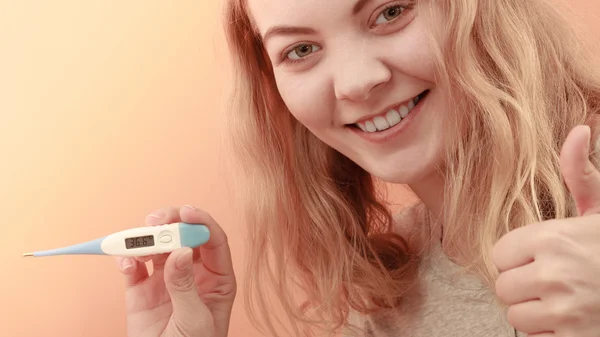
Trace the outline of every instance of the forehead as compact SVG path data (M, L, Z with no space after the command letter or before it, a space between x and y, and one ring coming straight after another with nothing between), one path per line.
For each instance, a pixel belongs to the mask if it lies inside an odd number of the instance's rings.
M357 3L363 3L365 0L246 0L248 13L252 18L261 34L264 34L269 27L276 25L301 26L316 26L336 22L343 18L349 18L352 14L354 8Z

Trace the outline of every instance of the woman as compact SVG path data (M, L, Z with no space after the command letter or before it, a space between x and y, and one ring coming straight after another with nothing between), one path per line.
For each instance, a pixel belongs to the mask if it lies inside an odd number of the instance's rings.
M334 329L342 324L348 335L355 331L361 336L591 336L600 329L600 216L600 178L590 144L597 134L595 118L600 109L600 72L580 53L581 47L559 14L566 10L542 0L334 0L322 1L268 0L228 0L226 27L237 73L236 91L229 121L235 124L234 147L247 176L245 222L251 226L247 302L252 318L262 317L273 336L309 335L308 328ZM184 209L169 209L149 218L149 225L181 220L210 225L214 236L201 250L195 269L178 269L178 262L189 267L191 252L179 251L152 260L157 271L149 278L143 264L126 259L129 336L226 336L236 286L224 233L206 213ZM408 184L422 202L393 218L377 192L376 181ZM289 330L278 330L278 312L284 313Z

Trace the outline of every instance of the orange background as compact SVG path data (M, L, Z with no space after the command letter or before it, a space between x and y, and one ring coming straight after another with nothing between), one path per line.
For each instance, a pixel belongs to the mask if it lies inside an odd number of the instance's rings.
M80 256L23 259L21 253L77 243L141 224L148 213L163 206L190 203L209 211L221 224L229 235L238 276L242 273L242 224L233 222L230 185L221 165L229 154L219 146L227 126L223 113L227 79L227 57L218 20L220 3L213 1L29 1L5 0L0 3L0 147L2 162L0 166L0 215L4 236L0 249L2 264L0 317L2 336L19 337L115 337L126 336L122 278L110 257ZM590 37L600 29L600 4L595 0L573 2L582 14ZM234 311L230 336L259 336L248 324L240 299L244 290L242 286ZM396 189L394 198L401 201L407 195Z

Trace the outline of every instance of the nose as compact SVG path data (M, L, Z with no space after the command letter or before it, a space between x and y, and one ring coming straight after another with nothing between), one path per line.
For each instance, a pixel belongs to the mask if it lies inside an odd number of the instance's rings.
M376 88L390 81L391 77L391 70L380 60L366 53L347 53L342 61L335 66L334 85L335 95L338 100L359 101L367 100Z

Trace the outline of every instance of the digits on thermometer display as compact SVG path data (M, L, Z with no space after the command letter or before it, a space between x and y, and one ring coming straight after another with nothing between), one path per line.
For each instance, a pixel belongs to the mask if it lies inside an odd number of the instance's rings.
M125 257L132 256L144 256L171 252L179 248L186 247L195 248L209 241L210 235L208 228L204 225L179 222L164 225L133 228L111 234L95 240L60 248L23 254L26 257L36 257L62 255L108 255Z
M149 235L147 236L128 238L126 238L126 248L128 249L137 248L141 247L154 246L154 237L153 235Z

